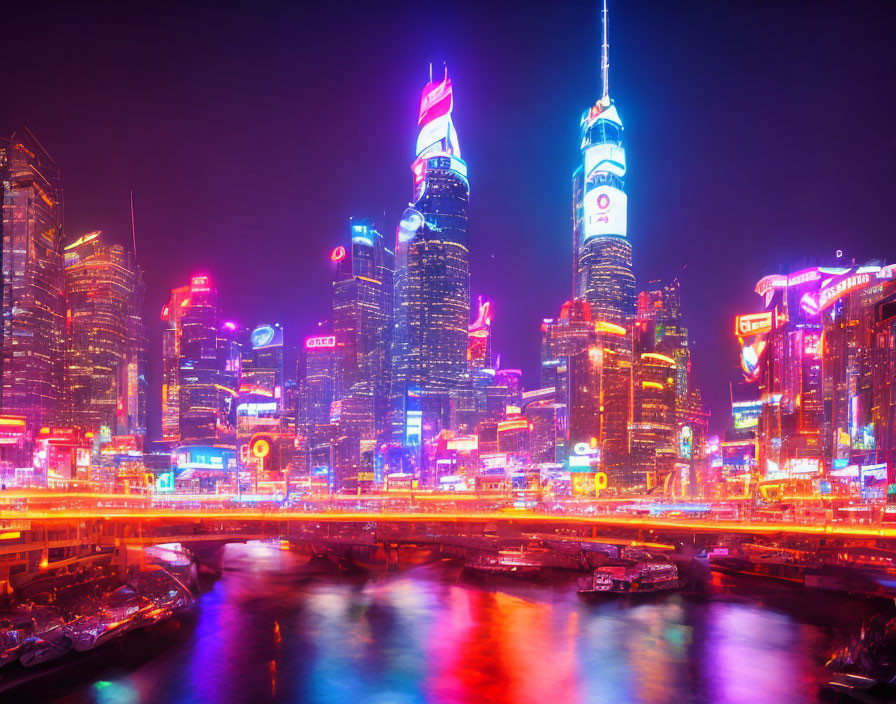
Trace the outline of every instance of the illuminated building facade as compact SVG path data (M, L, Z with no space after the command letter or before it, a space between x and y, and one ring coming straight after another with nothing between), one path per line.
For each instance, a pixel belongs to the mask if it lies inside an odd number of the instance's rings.
M333 331L335 338L335 382L334 395L340 409L338 450L336 454L336 483L342 485L374 481L373 455L378 440L389 437L389 412L391 357L393 326L393 288L394 254L371 221L356 221L351 224L351 248L338 247L330 254L337 271L333 286Z
M7 139L0 139L0 190L2 194L2 314L2 412L26 418L28 431L33 434L41 427L52 425L58 417L62 398L64 326L62 234L62 195L59 169L49 154L26 128Z
M236 406L236 424L238 433L243 437L262 431L277 432L281 430L284 408L284 330L279 324L264 324L256 327L243 337L240 344L241 361ZM225 323L221 328L232 331L236 324Z
M666 284L652 280L648 289L639 294L637 315L633 327L633 353L632 418L630 426L631 467L639 483L650 487L661 483L669 493L684 493L692 490L689 486L706 480L706 468L702 452L708 429L708 414L704 408L699 390L693 389L690 380L691 359L688 331L684 325L679 279Z
M334 463L333 448L336 438L336 428L331 423L331 410L334 406L336 337L330 333L307 338L299 362L299 375L301 382L298 398L297 419L297 444L302 454L304 466L309 473L318 467L326 468L327 477Z
M647 345L640 344L636 335L635 348L636 357L633 374L633 412L630 427L630 450L632 471L638 476L638 483L650 487L660 484L673 470L676 456L676 411L674 378L675 360L667 355L650 351L642 351Z
M568 449L580 442L594 449L602 468L617 488L624 488L633 481L627 469L628 427L631 403L632 365L629 334L625 327L608 321L594 319L590 305L584 299L575 299L564 304L558 319L545 320L542 325L542 386L555 388L555 402L567 407L567 431L562 443L557 444L557 459L568 459Z
M491 326L492 322L491 301L483 301L481 295L478 301L476 317L474 321L469 327L468 333L469 337L467 352L467 357L470 374L474 373L479 369L492 367Z
M603 37L601 70L603 85L603 96L583 116L581 122L581 152L582 162L573 174L574 295L588 302L595 319L625 325L635 313L635 281L632 262L632 247L627 238L627 197L623 187L626 170L625 151L623 145L623 126L615 105L609 95L608 72L607 11L605 2L602 12Z
M103 435L144 435L146 428L146 338L143 320L145 289L142 272L134 263L132 254L119 245L104 244L101 232L93 232L64 245L65 317L65 341L64 398L61 420L63 425Z
M163 308L163 371L162 406L163 440L190 443L221 440L231 442L235 441L236 405L240 375L241 353L236 325L221 322L217 302L217 292L207 276L193 276L189 285L172 290L168 304Z
M414 204L405 213L397 230L395 278L395 323L392 384L393 439L405 442L418 434L407 429L418 421L411 406L420 401L421 446L450 423L450 394L468 383L469 312L470 308L467 219L470 192L466 164L461 158L457 135L451 117L453 106L452 86L446 72L443 80L429 82L423 90L418 122L420 129L412 170L414 182Z
M741 364L745 379L757 387L761 405L757 426L757 470L766 476L815 477L822 473L838 479L893 475L892 434L892 353L888 348L896 266L842 264L839 260L835 266L807 268L788 274L766 276L757 283L756 292L763 298L764 310L736 317L734 330L741 346Z
M530 455L533 463L556 463L558 459L557 449L566 433L566 405L557 403L552 399L524 401L523 413L530 423L532 428L530 443Z

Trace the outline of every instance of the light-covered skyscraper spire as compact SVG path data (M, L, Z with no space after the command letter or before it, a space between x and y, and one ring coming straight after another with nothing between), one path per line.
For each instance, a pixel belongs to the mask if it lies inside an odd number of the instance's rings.
M573 176L574 255L574 296L587 300L595 318L623 325L635 313L635 281L632 269L632 249L627 237L627 197L625 191L626 161L623 140L623 126L615 104L609 97L608 67L608 21L606 0L602 0L602 44L601 55L602 95L594 105L583 114L581 122L581 163Z
M603 0L601 16L602 32L601 61L602 95L601 102L604 107L609 107L610 103L609 92L609 56L608 33L607 1Z

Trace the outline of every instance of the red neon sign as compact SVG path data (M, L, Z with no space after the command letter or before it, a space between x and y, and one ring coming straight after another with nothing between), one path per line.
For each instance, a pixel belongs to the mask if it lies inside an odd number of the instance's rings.
M307 349L334 348L336 347L336 340L335 336L319 336L317 337L312 337L307 339L305 345Z
M437 118L448 114L452 111L453 103L451 80L446 76L442 82L431 82L426 85L422 93L419 116L418 125L423 125Z
M346 258L347 254L344 246L339 246L332 250L330 257L332 262L338 262Z
M737 336L742 338L769 332L774 328L774 315L772 311L767 312L737 316L735 322L735 332Z

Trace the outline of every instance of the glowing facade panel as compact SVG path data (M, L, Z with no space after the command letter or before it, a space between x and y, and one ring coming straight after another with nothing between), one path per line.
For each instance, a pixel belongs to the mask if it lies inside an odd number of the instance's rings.
M599 236L618 236L625 237L627 233L627 196L622 190L608 185L600 185L585 193L583 206L584 210L584 241Z

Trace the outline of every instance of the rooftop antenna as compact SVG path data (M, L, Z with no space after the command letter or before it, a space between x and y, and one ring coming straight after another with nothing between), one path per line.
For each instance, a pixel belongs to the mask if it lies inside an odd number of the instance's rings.
M601 103L606 107L610 106L608 73L609 65L608 29L607 8L607 1L603 0L601 16L602 24L601 68L602 84L602 94Z
M130 208L132 231L133 249L135 261L136 261L137 252L136 245L135 225L134 212L133 195L133 191L131 188L130 193Z

